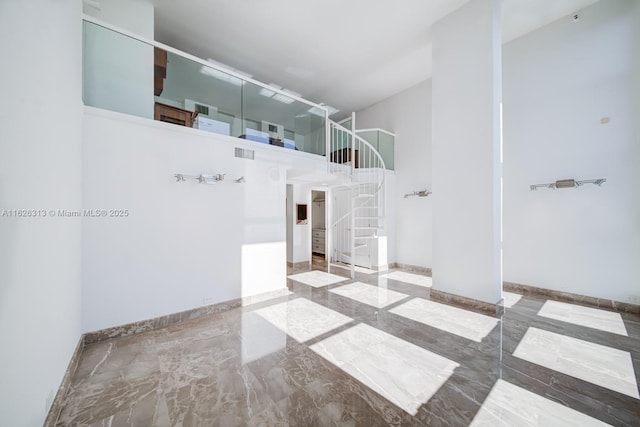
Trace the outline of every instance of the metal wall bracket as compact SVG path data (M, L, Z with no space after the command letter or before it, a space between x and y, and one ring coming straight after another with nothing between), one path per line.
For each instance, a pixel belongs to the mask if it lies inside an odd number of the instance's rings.
M594 184L600 186L607 180L604 178L600 178L600 179L582 180L568 179L558 180L553 183L543 184L538 184L530 185L530 191L534 191L540 188L558 189L569 188L574 188L582 186L585 184Z

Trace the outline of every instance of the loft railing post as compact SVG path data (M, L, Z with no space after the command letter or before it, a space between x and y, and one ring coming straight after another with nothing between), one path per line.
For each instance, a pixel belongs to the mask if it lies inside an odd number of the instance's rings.
M331 152L331 145L332 133L331 124L329 120L328 113L327 111L325 122L325 130L326 134L325 143L326 145L325 150L325 154L327 162L327 174L331 174L331 158L330 160Z
M327 264L327 272L331 274L331 269L333 253L334 230L333 219L333 211L334 207L333 202L333 192L329 187L325 193L325 215L327 219L326 223L330 226L324 228L327 228L325 235L326 239L325 246L325 260Z
M350 155L351 167L351 175L354 176L355 170L355 154L356 150L355 148L356 144L355 131L355 112L352 112L351 117L351 151Z
M350 242L350 265L351 279L355 278L355 218L355 200L352 196L351 201L351 208L350 229L351 227L350 233L351 237Z
M357 199L353 195L358 196L360 192L359 190L360 186L357 185L354 192L352 192L351 205L350 232L350 265L351 279L355 278L355 258L356 256L355 249L356 227L355 213L357 202L356 204ZM351 173L352 179L355 179L355 172L357 159L356 158L357 153L356 146L357 140L355 131L356 127L355 116L355 112L352 112L351 117L351 138L352 140L350 161L351 159Z

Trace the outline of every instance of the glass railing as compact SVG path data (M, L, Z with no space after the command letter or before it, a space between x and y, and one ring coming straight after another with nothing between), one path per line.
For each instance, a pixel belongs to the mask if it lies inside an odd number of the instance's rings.
M364 130L357 130L356 134L365 140L377 150L384 161L386 169L390 170L394 170L394 153L395 135L381 129L368 129Z
M325 155L326 143L325 139L327 112L323 107L277 89L226 71L205 61L197 61L172 49L166 49L85 20L84 25L83 72L83 98L85 105L157 120L270 145L321 155Z
M347 118L338 122L338 124L349 130L353 130L352 127L352 120L351 118Z

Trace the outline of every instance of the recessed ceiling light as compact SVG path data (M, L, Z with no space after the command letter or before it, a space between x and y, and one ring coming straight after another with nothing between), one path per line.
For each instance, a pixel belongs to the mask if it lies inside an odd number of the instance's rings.
M283 88L282 91L285 92L285 93L295 97L299 97L303 96L301 94L291 90Z
M217 69L205 66L202 66L200 70L201 73L215 78L229 83L235 86L240 86L245 85L246 81Z
M260 95L270 98L271 97L275 94L275 92L271 90L264 88L262 88L259 92Z
M236 86L243 86L246 82L240 78L229 74L225 70L232 72L245 78L252 78L252 75L243 71L236 69L225 64L210 58L206 60L217 68L202 66L200 72L230 83Z
M318 107L313 107L308 110L307 111L312 114L317 115L315 116L325 117L326 113L327 112L323 109Z
M326 109L328 113L328 117L329 116L341 111L331 106L320 103L322 104L318 104L324 108L314 107L310 108L308 111L309 113L322 117L326 116L325 115L325 110L323 109Z
M329 105L322 103L319 104L324 107L328 110L328 115L330 116L340 111L340 110L333 107Z
M282 94L278 93L277 93L273 95L272 99L279 101L286 104L290 104L294 102L295 101L294 99Z

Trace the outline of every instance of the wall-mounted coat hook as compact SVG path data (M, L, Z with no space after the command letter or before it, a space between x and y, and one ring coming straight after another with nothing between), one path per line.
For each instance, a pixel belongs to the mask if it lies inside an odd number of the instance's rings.
M426 190L413 191L415 192L405 194L403 197L403 198L407 198L415 196L420 197L426 197L433 193L429 191L425 189Z
M175 179L176 177L176 182L180 182L185 181L188 179L198 180L197 181L202 184L216 184L224 179L225 174L205 174L195 175L183 174L179 173L174 175Z

